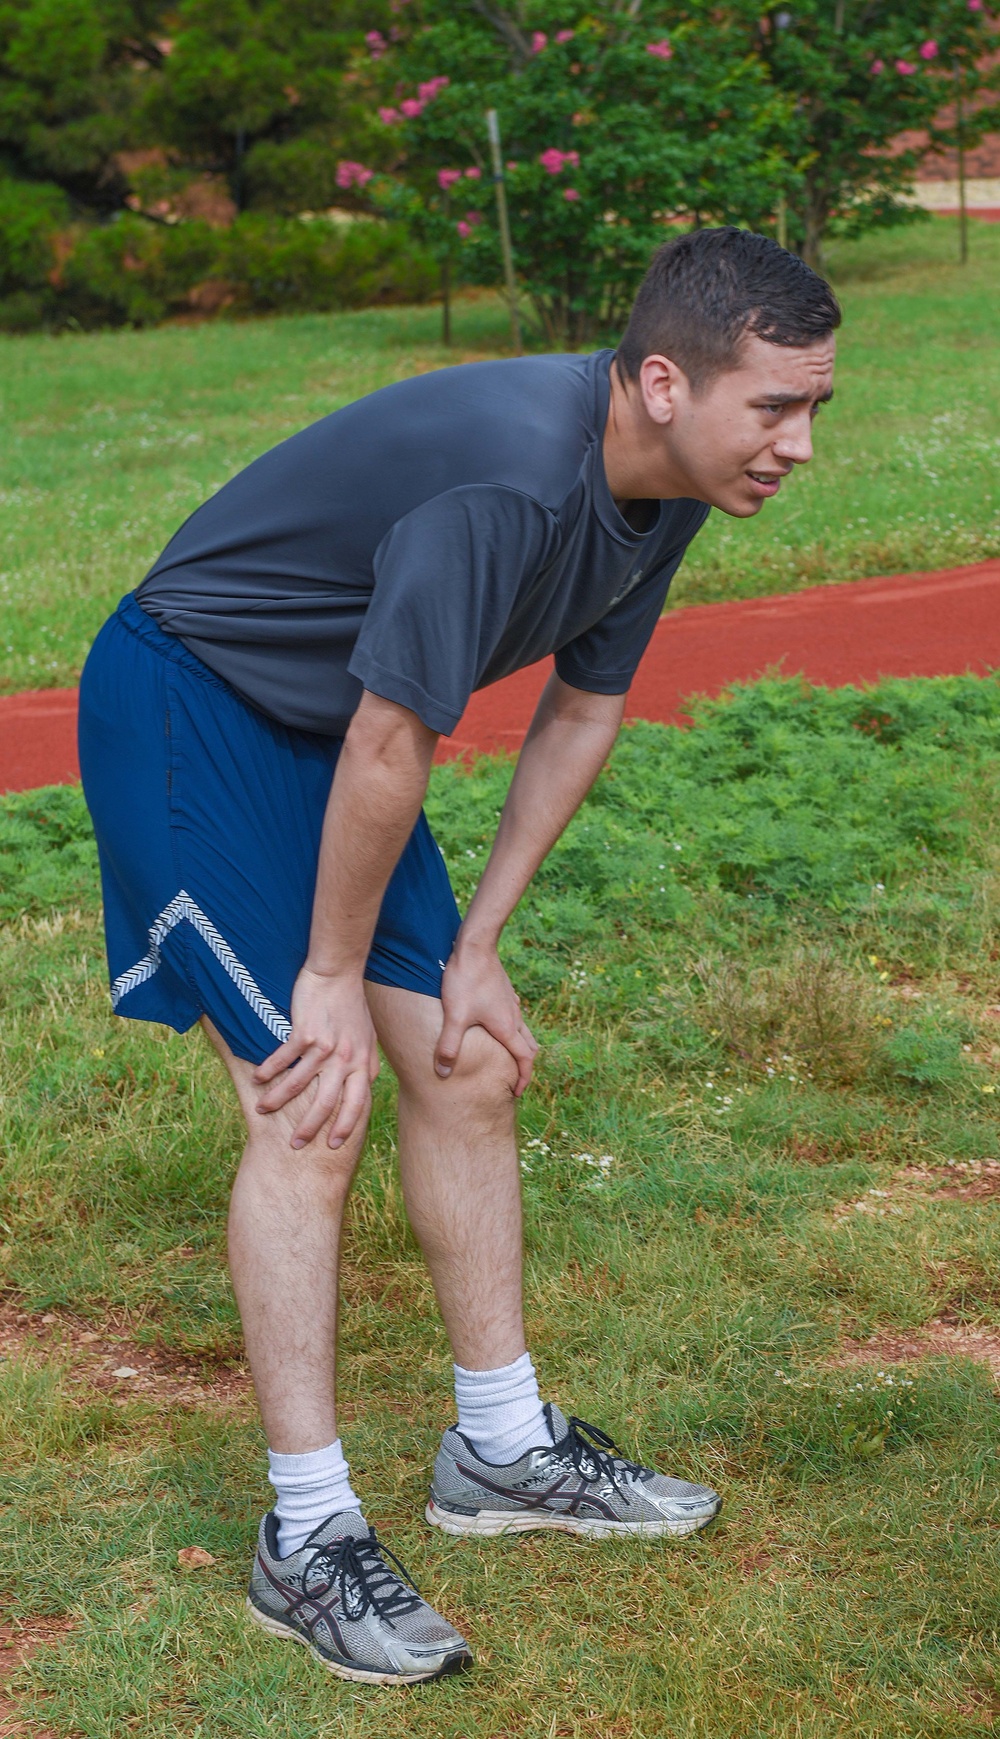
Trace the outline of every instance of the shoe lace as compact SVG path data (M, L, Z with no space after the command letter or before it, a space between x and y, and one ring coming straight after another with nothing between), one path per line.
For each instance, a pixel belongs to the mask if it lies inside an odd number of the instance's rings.
M560 1453L566 1455L577 1472L585 1479L607 1479L615 1490L621 1494L621 1477L622 1473L639 1474L643 1472L641 1465L627 1459L613 1438L600 1428L575 1416L569 1416L567 1437L558 1446Z
M314 1592L325 1594L336 1586L345 1609L351 1617L360 1618L370 1609L390 1622L416 1609L422 1602L422 1597L399 1559L378 1537L374 1528L370 1527L367 1536L346 1536L318 1548L307 1564L303 1578L304 1586L311 1586L313 1575L318 1571L326 1576L326 1582Z

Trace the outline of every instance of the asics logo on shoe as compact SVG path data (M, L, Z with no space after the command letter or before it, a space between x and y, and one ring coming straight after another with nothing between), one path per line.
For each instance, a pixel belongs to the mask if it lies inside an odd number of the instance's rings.
M542 1490L525 1491L523 1487L502 1485L487 1478L481 1471L456 1462L458 1471L484 1489L518 1503L526 1510L558 1506L561 1513L577 1514L584 1503L595 1511L611 1520L616 1519L616 1510L595 1493L586 1479L582 1478L574 1491L565 1489L573 1475L566 1473Z

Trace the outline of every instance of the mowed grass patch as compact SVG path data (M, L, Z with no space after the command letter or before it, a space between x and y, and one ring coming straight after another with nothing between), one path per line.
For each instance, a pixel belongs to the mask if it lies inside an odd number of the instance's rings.
M148 331L0 338L0 414L4 427L0 544L0 692L75 683L95 632L120 596L135 587L172 533L203 500L263 450L360 395L420 371L505 353L509 344L507 317L498 297L475 295L459 300L455 349L440 346L440 310L425 308L168 327ZM956 264L956 227L947 219L899 235L874 237L831 249L831 270L844 304L835 401L819 414L815 461L750 523L714 514L692 548L671 595L675 605L778 592L881 573L971 562L1000 553L1000 341L995 292L1000 246L996 225L974 224L972 259L965 270Z
M448 1543L419 1519L438 1432L451 1416L448 1348L403 1211L395 1161L392 1080L383 1077L348 1228L342 1333L344 1437L368 1510L428 1595L467 1631L478 1655L475 1676L401 1697L334 1683L302 1654L251 1633L240 1611L254 1523L268 1500L261 1431L245 1391L183 1407L91 1370L77 1349L85 1323L212 1379L241 1367L243 1346L224 1271L223 1216L241 1131L208 1045L108 1015L94 861L77 792L55 791L4 800L0 855L8 898L0 961L4 1006L0 1278L13 1331L1 1372L3 1598L11 1615L71 1615L74 1627L18 1669L17 1708L61 1736L272 1734L423 1739L785 1735L970 1736L988 1731L1000 1703L996 1659L996 1394L987 1368L962 1357L838 1363L840 1347L944 1319L974 1329L999 1325L997 1200L962 1187L999 1155L996 895L1000 682L960 678L831 692L767 682L701 708L692 731L634 726L512 922L506 956L544 1049L521 1115L530 1340L547 1392L663 1465L720 1486L727 1505L709 1536L669 1546L539 1539ZM510 774L509 762L437 768L428 805L462 900L475 884ZM201 1545L216 1562L186 1573L176 1553Z

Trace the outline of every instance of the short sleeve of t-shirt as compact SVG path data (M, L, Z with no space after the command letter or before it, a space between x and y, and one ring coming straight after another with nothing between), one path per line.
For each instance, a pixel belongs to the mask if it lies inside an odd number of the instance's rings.
M664 606L669 586L683 559L687 545L708 514L700 505L685 533L684 542L661 559L644 578L590 628L559 649L555 656L555 668L559 677L570 686L590 692L612 695L627 693Z
M454 728L507 623L514 602L526 580L544 568L558 544L558 527L552 514L526 494L502 486L474 485L453 489L426 501L394 524L374 554L374 588L348 668L370 691L412 709L432 731L449 732Z

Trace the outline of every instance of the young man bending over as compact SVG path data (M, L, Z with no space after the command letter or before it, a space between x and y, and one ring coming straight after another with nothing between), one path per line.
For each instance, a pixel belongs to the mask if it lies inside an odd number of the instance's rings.
M120 1014L186 1029L199 1019L228 1067L249 1128L228 1222L231 1268L278 1498L261 1525L248 1610L267 1631L305 1641L331 1670L351 1679L412 1683L468 1664L467 1642L410 1588L362 1515L336 1431L334 1368L339 1227L365 1131L380 1044L399 1080L399 1160L407 1212L428 1263L454 1356L458 1425L443 1434L426 1519L454 1535L544 1527L592 1534L686 1534L716 1515L716 1493L624 1460L605 1433L542 1403L524 1336L515 1100L529 1082L536 1048L497 952L503 926L609 756L627 692L685 550L712 507L749 518L811 452L811 418L830 395L839 307L825 282L767 238L729 228L687 234L655 255L619 350L462 365L388 387L318 422L255 461L194 513L97 638L81 688L81 765L101 852L113 1004ZM421 808L437 737L456 727L471 692L550 653L556 658L513 776L486 870L463 920Z

